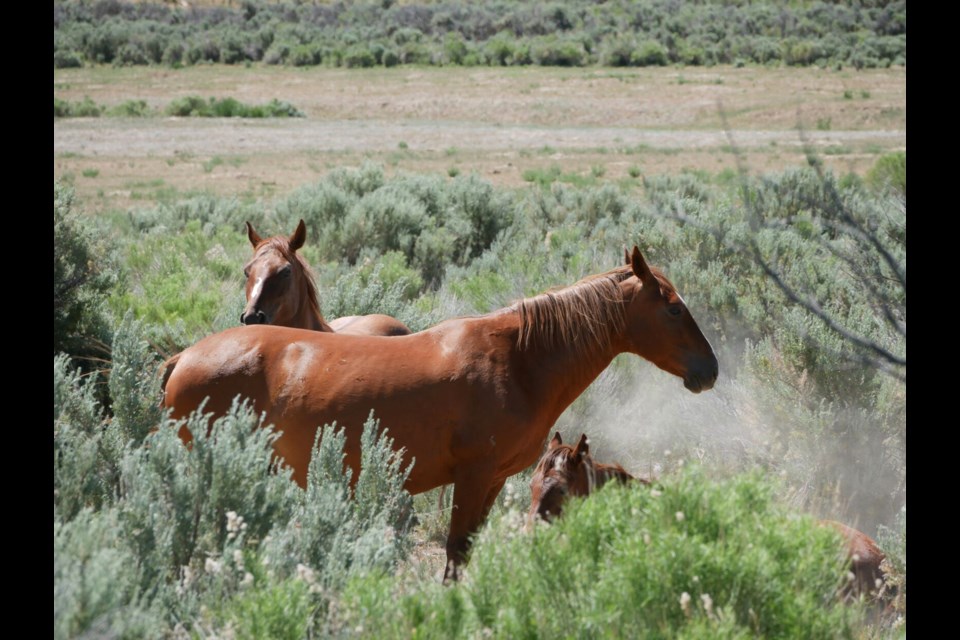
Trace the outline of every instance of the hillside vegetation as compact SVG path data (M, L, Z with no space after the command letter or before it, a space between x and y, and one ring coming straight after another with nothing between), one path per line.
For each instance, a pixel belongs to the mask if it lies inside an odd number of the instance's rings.
M88 64L145 65L241 64L255 62L301 66L366 67L408 65L464 65L629 66L743 64L827 65L864 68L906 64L906 4L904 0L849 3L718 0L692 3L663 0L593 2L589 0L539 3L505 0L466 3L443 1L274 2L249 0L237 4L192 6L112 0L85 1L54 1L54 68L69 68Z

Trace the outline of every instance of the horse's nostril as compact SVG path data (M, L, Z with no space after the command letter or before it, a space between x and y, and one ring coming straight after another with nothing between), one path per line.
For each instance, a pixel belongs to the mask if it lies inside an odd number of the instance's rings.
M266 324L265 314L261 311L257 311L252 313L245 313L241 315L241 323L245 325L249 325Z

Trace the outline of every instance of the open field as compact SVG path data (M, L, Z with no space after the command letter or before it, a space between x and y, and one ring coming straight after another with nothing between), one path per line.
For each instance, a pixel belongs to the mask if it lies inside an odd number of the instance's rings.
M739 163L753 174L804 164L809 149L836 172L864 174L880 155L906 147L906 69L829 71L812 68L647 68L626 70L597 68L416 68L347 70L324 68L235 67L219 66L185 68L86 68L54 71L54 98L75 101L88 97L107 106L140 99L161 112L173 99L189 95L233 97L247 104L262 104L274 98L290 102L307 115L301 119L260 120L153 117L63 119L54 121L54 175L73 182L80 197L93 209L120 208L200 190L255 198L284 194L302 184L316 180L335 167L357 165L368 159L385 165L389 171L475 173L498 185L517 186L548 169L590 182L631 181L631 175L653 175L694 169L712 174L735 170Z

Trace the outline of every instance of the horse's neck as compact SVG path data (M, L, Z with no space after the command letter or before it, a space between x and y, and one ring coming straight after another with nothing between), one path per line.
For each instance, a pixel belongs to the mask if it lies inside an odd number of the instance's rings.
M610 465L599 463L597 465L597 487L601 486L612 480L616 480L622 483L624 483L635 478L619 465Z
M613 465L595 462L591 459L584 461L586 465L585 472L585 486L582 486L578 491L574 491L574 495L588 495L613 480L624 483L634 478L619 465L613 464Z
M308 305L304 304L299 315L302 319L298 325L316 331L333 333L334 331L319 312L312 309Z
M551 426L560 415L603 371L620 351L614 343L603 348L597 344L579 348L573 345L563 344L550 347L541 346L520 350L516 353L517 370L535 405L542 407Z
M292 326L305 328L316 331L333 333L334 331L325 320L317 305L311 302L316 299L316 293L314 289L314 296L310 296L308 292L304 292L300 297L300 303L299 308L295 315L294 324ZM313 283L306 281L303 286L308 287L313 287Z
M561 341L551 346L540 344L518 351L517 358L525 378L524 385L532 390L535 402L542 402L550 426L610 364L615 356L627 350L625 337L622 331L610 334L609 340L603 339L592 341L584 336L585 343L577 344ZM630 288L622 282L623 298L617 301L611 300L605 303L628 306L630 302ZM514 313L515 321L519 327L519 315Z

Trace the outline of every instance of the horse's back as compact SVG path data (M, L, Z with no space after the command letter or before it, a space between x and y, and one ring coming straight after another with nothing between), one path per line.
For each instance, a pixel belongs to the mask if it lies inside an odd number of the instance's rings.
M210 398L206 410L218 415L224 414L235 396L242 395L256 402L261 396L254 387L263 387L255 383L263 377L267 360L264 356L269 347L265 345L257 326L232 328L220 333L208 336L171 358L164 373L164 405L172 409L174 418L185 417L199 406L205 398Z
M844 540L851 563L850 567L854 574L859 591L867 593L875 590L877 581L882 580L884 576L881 566L885 556L874 539L863 532L836 521L828 520L821 520L822 524L833 528L840 533Z
M357 315L340 317L328 323L334 332L349 335L384 336L397 336L408 335L413 333L405 324L393 317L381 314L371 314L361 316Z

